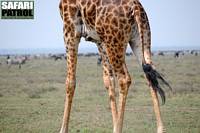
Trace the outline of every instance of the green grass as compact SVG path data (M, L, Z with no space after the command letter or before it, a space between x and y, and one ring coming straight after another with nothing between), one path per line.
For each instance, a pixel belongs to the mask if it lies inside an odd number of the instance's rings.
M64 60L60 61L56 61L48 59L33 59L22 66L21 70L16 66L8 68L4 62L5 58L1 57L0 60L3 64L0 67L0 133L58 133L61 125L64 106L65 90L66 63ZM194 56L186 55L178 59L174 59L173 56L166 56L164 57L154 56L153 60L158 70L163 73L173 88L173 93L166 89L167 100L165 105L160 107L163 115L163 120L168 133L200 133L200 77L200 58ZM96 65L97 60L96 57L79 57L77 71L77 85L73 103L72 111L70 121L70 133L112 133L112 118L109 106L109 100L108 95L102 81L102 68ZM123 132L126 133L152 133L156 131L155 115L153 111L151 98L149 89L142 75L143 75L142 71L134 57L127 57L128 68L134 83L130 87L127 101Z

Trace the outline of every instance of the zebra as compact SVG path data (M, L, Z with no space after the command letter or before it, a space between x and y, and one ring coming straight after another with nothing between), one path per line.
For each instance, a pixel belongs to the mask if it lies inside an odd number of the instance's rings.
M10 69L11 65L19 65L19 69L21 69L21 65L26 63L27 59L27 57L25 56L21 57L17 57L13 59L11 59L11 58L8 54L7 58L6 63L9 67Z

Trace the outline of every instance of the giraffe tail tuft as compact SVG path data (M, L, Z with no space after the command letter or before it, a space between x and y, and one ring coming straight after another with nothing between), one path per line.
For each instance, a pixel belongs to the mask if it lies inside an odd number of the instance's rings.
M162 100L162 104L165 104L166 99L165 94L165 93L161 87L159 81L161 81L165 86L166 84L167 88L168 86L171 91L172 89L168 82L163 78L161 74L156 71L150 64L142 64L143 70L145 74L147 79L148 79L154 90L158 91L159 94Z

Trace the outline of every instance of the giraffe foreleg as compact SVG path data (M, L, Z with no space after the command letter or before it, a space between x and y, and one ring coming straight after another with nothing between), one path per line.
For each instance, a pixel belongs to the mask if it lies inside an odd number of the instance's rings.
M70 39L71 41L68 41L68 45L67 62L67 70L66 87L66 95L65 104L63 120L62 125L60 132L61 133L68 133L68 129L69 123L70 114L72 103L73 98L76 84L76 70L77 58L78 46L78 42L75 42L71 40L76 40L74 39Z
M71 41L74 39L70 39L72 40L67 42L69 42L68 45L67 62L67 70L66 87L66 94L65 105L63 119L62 126L60 132L61 133L68 133L68 129L69 123L70 114L72 103L73 98L76 84L76 70L77 58L78 44L79 43Z
M78 11L78 9L74 7L70 7L71 6L66 4L63 6L67 6L65 8L74 9L69 11L72 13L67 13L68 15L64 15L63 17L64 27L64 39L66 47L67 57L67 68L66 87L66 94L64 112L62 126L60 132L61 133L68 133L69 122L71 109L72 103L73 98L76 84L76 68L77 62L78 46L80 41L81 35L81 33L80 26L81 28L80 19L77 15ZM68 16L70 14L71 15L76 15L74 16ZM65 9L64 8L60 8L63 9ZM74 19L69 19L72 18ZM67 7L68 5L69 7Z

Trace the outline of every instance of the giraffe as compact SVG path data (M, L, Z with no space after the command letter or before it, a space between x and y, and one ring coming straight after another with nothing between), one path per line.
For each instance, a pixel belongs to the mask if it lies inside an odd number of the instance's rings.
M125 107L128 91L132 81L125 62L125 52L128 44L130 46L144 72L145 77L150 88L157 124L157 133L163 133L165 130L161 117L160 106L157 93L159 93L164 104L165 100L165 94L159 84L158 79L161 79L165 85L170 86L154 68L151 58L151 33L148 19L145 11L139 0L61 0L59 7L62 20L63 20L63 26L64 40L66 49L67 59L66 94L64 112L62 125L59 133L68 133L70 114L76 83L76 76L77 56L80 39L82 36L88 41L95 42L102 58L103 74L103 79L105 87L107 90L109 95L113 125L113 133L122 133L123 122L125 110ZM117 106L116 99L115 91L116 81L119 86L119 101Z

